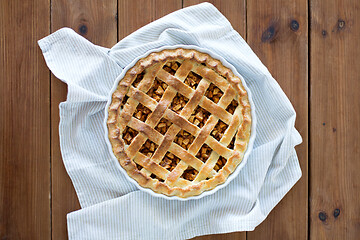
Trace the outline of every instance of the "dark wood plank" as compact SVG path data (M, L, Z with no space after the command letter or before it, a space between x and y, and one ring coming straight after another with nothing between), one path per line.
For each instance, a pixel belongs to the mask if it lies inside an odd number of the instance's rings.
M51 23L51 31L53 32L60 28L65 26L73 28L75 31L94 43L106 47L110 47L117 42L117 0L105 1L98 0L94 1L90 1L82 0L80 1L52 0ZM77 197L69 177L67 174L62 161L60 150L58 129L59 121L59 103L66 100L67 86L52 75L51 86L51 131L52 135L51 139L52 173L52 235L54 239L67 239L67 235L66 214L80 208Z
M301 179L269 215L267 219L258 227L252 232L248 232L247 240L262 239L307 239L308 193L308 172L307 168L308 150L308 39L308 27L307 0L286 1L264 0L256 0L254 1L247 1L247 41L254 51L268 68L274 77L278 82L291 101L297 113L296 126L303 138L303 143L296 148L300 163L303 175Z
M118 5L119 21L118 32L119 40L125 37L139 28L153 21L166 15L167 14L179 9L182 7L182 0L119 0Z
M230 22L235 30L239 32L244 39L246 36L246 11L245 0L212 0L207 2L211 2ZM209 235L193 238L199 240L216 240L220 239L233 240L246 240L246 232L238 232L234 233L224 234ZM184 0L184 7L200 3L206 1L194 0Z
M311 0L311 7L311 76L311 118L310 141L311 145L310 160L310 177L311 181L310 194L310 239L341 239L354 240L360 237L360 154L359 148L360 144L360 70L359 66L360 56L359 40L360 36L360 2L355 0L338 1L334 0L327 1Z
M42 0L26 1L15 0L11 1L0 1L0 79L1 83L0 92L0 156L0 239L49 239L51 235L50 224L50 111L49 71L45 64L40 50L37 44L38 40L49 33L50 19L49 20L50 0Z

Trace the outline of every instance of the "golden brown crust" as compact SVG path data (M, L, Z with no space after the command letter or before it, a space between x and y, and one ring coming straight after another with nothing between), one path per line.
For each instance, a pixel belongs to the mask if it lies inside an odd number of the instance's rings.
M242 84L241 80L219 61L204 53L191 49L165 50L151 54L137 62L125 75L120 81L117 88L112 95L112 101L108 109L108 115L107 124L109 132L109 138L114 154L129 176L137 181L141 187L149 188L158 193L185 198L198 195L205 191L210 190L225 182L228 177L236 168L242 160L250 138L251 122L251 111L247 93ZM169 61L178 61L180 66L173 75L162 68ZM179 145L179 139L174 140L177 134L182 130L194 137L189 140L183 140ZM174 108L171 104L179 93L183 99L188 99L185 106L176 105ZM167 84L165 89L151 90L154 80ZM200 82L196 83L188 79L190 73L201 76ZM149 114L145 117L140 113L136 112L141 103ZM157 125L161 120L161 127L167 126L166 131L160 133ZM133 129L130 135L123 135L125 128ZM173 161L174 155L176 159L176 165L172 167L167 163ZM139 151L146 142L147 148L145 153ZM207 120L201 123L196 118L202 119L206 114ZM234 105L232 112L227 110L229 105ZM135 132L139 132L135 137L129 136ZM170 126L165 125L166 120L170 122ZM199 157L202 153L207 159ZM224 133L219 133L222 129L226 129ZM136 80L141 74L141 81Z

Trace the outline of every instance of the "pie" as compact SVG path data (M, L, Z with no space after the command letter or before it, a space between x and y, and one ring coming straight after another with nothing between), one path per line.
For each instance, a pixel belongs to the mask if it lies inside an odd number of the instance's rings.
M111 101L108 108L108 117L106 121L108 131L108 135L114 155L130 177L137 181L140 186L151 189L155 192L169 196L177 196L181 198L186 198L198 195L205 191L213 189L220 184L224 183L240 163L248 146L251 130L251 107L249 101L248 94L243 85L240 78L218 60L205 53L192 49L177 48L154 52L139 60L133 67L128 70L118 84L116 89L112 94Z

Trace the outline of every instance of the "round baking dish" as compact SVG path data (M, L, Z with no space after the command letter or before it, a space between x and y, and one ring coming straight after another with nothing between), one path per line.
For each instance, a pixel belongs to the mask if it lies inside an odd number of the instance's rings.
M206 49L191 45L176 45L172 46L164 46L160 48L154 49L151 50L133 60L129 65L125 67L121 74L117 77L111 90L109 94L107 103L105 109L104 127L105 133L104 137L112 157L114 161L118 162L117 166L130 182L134 183L140 190L148 193L156 197L160 197L169 200L179 200L183 201L195 199L199 199L205 196L208 196L214 193L220 189L228 185L239 173L246 163L253 147L254 141L256 134L256 121L255 108L249 88L248 88L244 79L237 71L234 66L228 63L225 59L218 55ZM112 95L117 88L120 80L124 77L128 70L132 68L139 60L146 57L150 54L155 52L159 52L168 49L176 49L178 48L189 49L193 49L200 52L205 53L209 55L213 58L219 60L224 66L228 68L238 77L239 77L247 93L251 109L251 133L246 151L245 150L244 156L240 164L236 168L228 177L225 182L217 186L213 189L205 191L198 195L185 198L183 198L176 196L168 196L164 194L158 193L148 188L143 187L135 180L129 176L124 168L120 164L114 154L108 135L109 133L107 124L108 114L108 109L112 101Z

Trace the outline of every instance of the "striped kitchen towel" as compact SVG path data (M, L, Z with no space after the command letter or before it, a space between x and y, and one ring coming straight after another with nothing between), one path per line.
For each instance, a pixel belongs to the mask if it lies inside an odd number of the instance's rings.
M294 126L296 114L290 102L278 84L244 40L232 27L226 18L212 4L204 3L177 11L147 25L123 39L110 49L94 45L68 28L61 29L38 42L48 66L55 76L68 85L67 100L60 104L60 143L64 164L76 190L82 209L67 215L69 239L185 239L201 235L241 231L251 231L264 220L269 213L297 181L302 174L294 147L301 143L301 138ZM207 49L220 55L233 65L244 78L252 94L256 108L257 126L257 134L252 152L246 164L237 177L229 185L213 194L197 200L181 201L172 201L155 197L139 190L127 180L120 170L120 165L111 156L104 138L104 110L109 92L116 78L132 60L150 50L164 46L177 44L194 45Z

